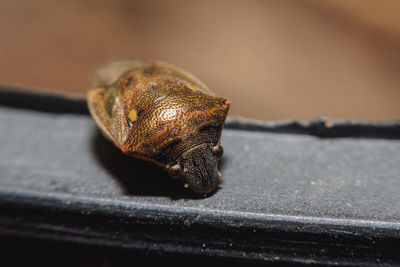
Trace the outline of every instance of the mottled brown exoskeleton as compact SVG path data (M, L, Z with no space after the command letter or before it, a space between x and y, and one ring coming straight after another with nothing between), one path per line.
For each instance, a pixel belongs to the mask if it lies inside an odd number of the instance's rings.
M103 134L126 154L153 162L168 171L170 176L180 179L186 187L197 193L209 193L215 190L219 180L222 176L217 167L218 159L222 156L223 150L220 144L220 137L230 104L228 100L217 96L200 81L190 74L172 65L157 61L153 62L138 60L117 60L109 63L95 70L93 81L88 96L88 104L90 112Z

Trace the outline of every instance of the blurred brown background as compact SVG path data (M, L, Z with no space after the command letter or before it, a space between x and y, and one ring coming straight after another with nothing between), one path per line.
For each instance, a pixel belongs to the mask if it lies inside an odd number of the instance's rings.
M206 1L89 1L12 0L0 2L0 84L22 86L64 92L84 94L87 89L89 72L98 65L111 58L123 57L161 60L175 64L193 73L219 94L230 99L232 103L231 115L268 120L283 119L311 119L322 116L351 119L391 120L400 118L400 1L325 0L225 1L214 0Z

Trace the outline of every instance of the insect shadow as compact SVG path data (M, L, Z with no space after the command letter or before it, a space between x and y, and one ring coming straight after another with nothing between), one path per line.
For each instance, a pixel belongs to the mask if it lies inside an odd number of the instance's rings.
M202 199L211 196L212 194L205 195L198 195L193 193L189 190L184 188L181 182L175 179L170 178L166 172L159 167L151 163L125 155L116 147L104 137L98 129L94 129L94 132L91 144L92 151L98 161L106 171L120 183L123 188L124 194L128 195L145 196L166 196L175 199L179 199L183 198L190 199ZM218 187L213 194L218 190Z

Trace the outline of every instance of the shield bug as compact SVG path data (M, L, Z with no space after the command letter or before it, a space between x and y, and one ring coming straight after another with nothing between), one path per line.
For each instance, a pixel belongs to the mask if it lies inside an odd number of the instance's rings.
M153 62L138 60L117 60L104 65L99 68L94 72L92 84L88 94L88 106L92 116L104 135L127 155L153 162L168 172L171 177L181 180L185 187L197 193L210 193L216 188L218 181L222 176L217 167L218 159L222 156L223 150L220 144L221 134L230 104L228 99L219 97L204 84L192 75L183 70L169 64L158 61Z

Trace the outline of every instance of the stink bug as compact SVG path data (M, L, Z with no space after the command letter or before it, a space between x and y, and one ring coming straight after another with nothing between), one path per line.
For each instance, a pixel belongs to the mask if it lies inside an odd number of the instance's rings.
M186 187L197 193L209 193L215 190L219 180L222 176L217 167L217 163L223 152L220 142L221 133L229 108L230 103L227 99L219 97L200 81L189 73L169 64L158 61L153 62L138 60L117 60L102 66L95 71L87 99L90 112L102 133L127 155L150 161L160 166L169 173L171 177L180 179Z

